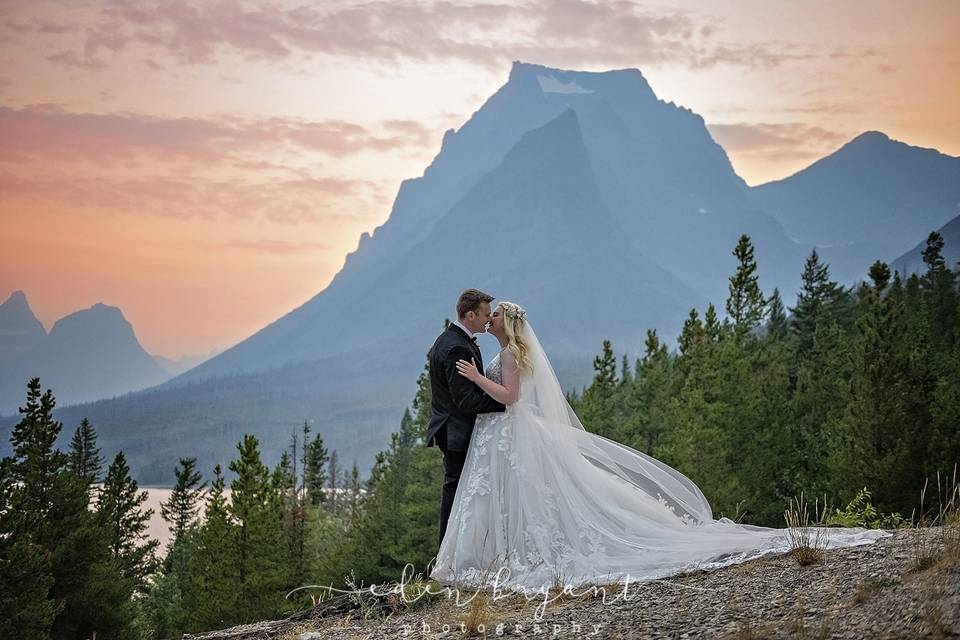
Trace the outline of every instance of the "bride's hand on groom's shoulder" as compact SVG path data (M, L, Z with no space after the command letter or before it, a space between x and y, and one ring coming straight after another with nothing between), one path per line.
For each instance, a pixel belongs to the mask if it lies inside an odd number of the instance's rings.
M456 364L459 374L476 383L483 377L478 370L473 359L469 362L460 358Z

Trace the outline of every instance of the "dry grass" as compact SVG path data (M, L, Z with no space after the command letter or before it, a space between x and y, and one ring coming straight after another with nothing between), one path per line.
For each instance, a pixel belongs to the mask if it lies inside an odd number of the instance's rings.
M938 584L928 584L926 596L920 608L916 630L919 635L925 635L939 640L949 637L954 637L941 603L945 601L942 585Z
M827 540L826 535L822 528L812 526L809 510L809 506L801 493L800 497L793 500L785 511L784 516L787 527L787 533L791 548L790 555L802 566L806 566L820 562L823 558Z
M436 581L424 579L419 575L413 579L404 583L402 589L397 589L401 583L393 585L393 589L386 597L386 604L388 609L394 612L401 613L423 608L444 597L443 585Z
M897 585L897 581L887 578L877 579L879 578L868 578L859 584L852 597L854 604L863 604L869 601L885 588Z
M468 608L461 622L464 628L464 634L468 637L487 634L493 620L493 611L491 594L483 587L476 586L473 594L470 598ZM501 565L501 555L497 555L480 574L479 583L486 586L494 575ZM467 588L457 579L456 589L460 590ZM504 556L502 560L504 564L509 556Z
M952 478L947 482L937 473L937 498L935 508L925 508L928 486L926 482L921 492L920 513L911 518L916 533L913 539L911 566L911 572L921 572L936 567L960 567L960 484L957 477L957 470L955 466Z
M462 621L465 627L465 631L468 636L477 635L485 635L490 626L493 619L492 614L491 599L489 593L485 591L478 591L470 602L470 606L465 616Z
M914 535L909 573L922 582L927 593L920 608L916 630L919 634L935 638L954 637L942 605L947 600L944 591L945 577L954 572L960 565L960 486L955 466L952 478L945 480L937 473L937 486L936 505L925 509L927 483L921 492L920 515L911 518Z
M814 640L826 640L831 637L831 630L829 620L822 620L818 625L814 624L808 624L802 620L798 619L787 623L786 628L789 633L791 638L795 638L799 640L805 639Z

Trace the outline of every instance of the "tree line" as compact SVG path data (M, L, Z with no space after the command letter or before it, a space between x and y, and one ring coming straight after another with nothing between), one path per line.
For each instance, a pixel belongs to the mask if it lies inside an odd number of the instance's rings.
M733 252L739 264L730 279L724 318L711 303L701 312L691 309L672 353L650 329L640 356L631 363L625 354L619 363L608 340L594 361L595 376L590 385L569 397L587 428L663 460L696 481L719 514L763 525L780 525L785 502L800 494L843 505L866 487L878 509L909 518L917 507L925 482L951 476L960 457L960 303L957 273L944 262L942 236L931 232L922 255L927 272L904 277L879 260L869 268L869 279L847 288L834 281L814 248L805 263L795 306L785 310L779 290L763 295L750 239L743 235Z
M175 486L160 510L172 533L165 550L145 535L150 512L121 450L104 473L94 427L83 419L65 454L53 446L63 426L53 419L54 394L31 379L21 419L10 435L14 454L0 461L0 638L162 638L287 615L311 605L328 588L348 588L398 579L408 562L424 577L436 551L442 462L436 450L423 446L430 404L429 371L424 367L413 402L364 481L355 464L348 472L305 423L273 470L263 464L257 439L249 434L238 443L229 485L219 465L208 485L196 469L196 458L181 458L174 470ZM742 236L734 251L737 261L723 315L711 304L701 313L692 308L673 351L650 329L639 358L617 357L608 340L595 360L593 383L569 397L587 429L651 454L683 471L701 487L716 512L744 522L781 526L784 503L798 494L826 496L836 504L862 500L867 487L880 511L909 518L925 480L952 470L960 455L960 300L956 274L943 262L941 237L933 232L923 253L927 272L905 278L880 261L870 266L869 281L847 288L833 282L815 250L807 258L795 307L786 310L778 291L763 295L750 238Z

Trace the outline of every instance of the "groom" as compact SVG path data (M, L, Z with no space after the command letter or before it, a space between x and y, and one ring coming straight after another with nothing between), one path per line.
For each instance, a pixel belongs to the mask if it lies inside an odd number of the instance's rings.
M440 521L440 542L442 543L477 414L504 411L505 406L491 398L474 383L459 374L455 363L461 359L475 362L479 371L483 371L482 357L474 334L486 331L486 323L490 320L492 296L476 289L467 289L461 294L457 304L457 319L437 338L428 355L432 399L426 446L436 444L443 454L444 464L444 481L442 491Z

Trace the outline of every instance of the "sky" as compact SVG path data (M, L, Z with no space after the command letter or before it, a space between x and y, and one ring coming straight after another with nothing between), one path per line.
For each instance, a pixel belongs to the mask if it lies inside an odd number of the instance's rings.
M2 0L0 7L0 300L21 289L47 330L62 316L99 302L120 307L148 352L174 358L227 348L309 299L328 285L363 232L371 232L387 219L401 180L420 176L439 149L444 130L459 127L506 81L513 59L580 71L638 67L659 97L697 111L749 185L787 177L869 129L908 143L960 156L960 2L861 0L662 2L558 0L447 2L319 2Z

